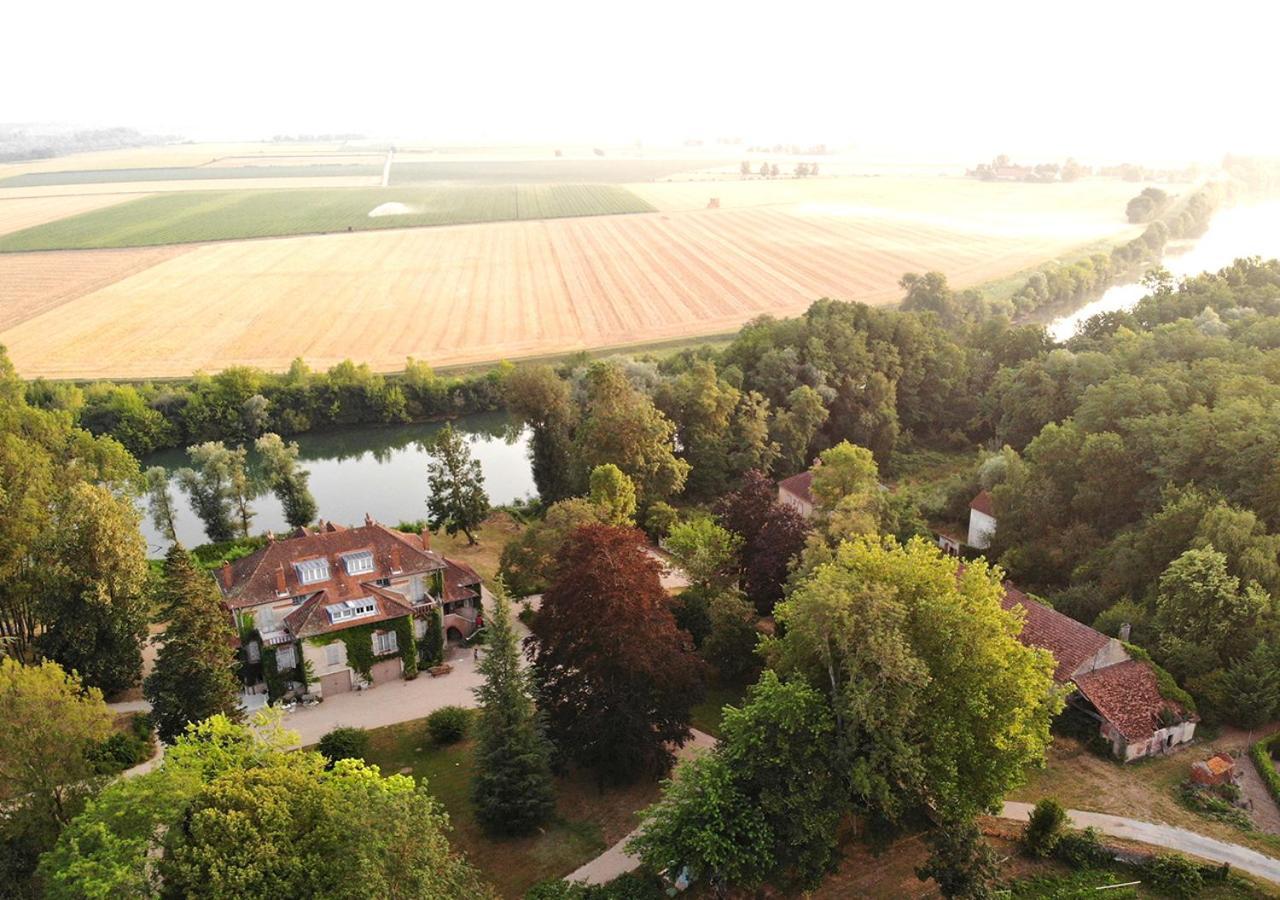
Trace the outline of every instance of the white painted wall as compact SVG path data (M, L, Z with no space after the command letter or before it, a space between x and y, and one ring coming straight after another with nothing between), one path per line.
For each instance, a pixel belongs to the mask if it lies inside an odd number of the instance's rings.
M996 519L989 515L978 510L970 508L968 538L967 543L971 546L978 549L988 549L991 545L991 539L994 535L996 530Z

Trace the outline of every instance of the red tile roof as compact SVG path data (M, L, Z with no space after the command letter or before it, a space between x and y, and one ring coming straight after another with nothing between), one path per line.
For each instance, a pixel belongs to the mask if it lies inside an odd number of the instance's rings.
M1160 711L1167 708L1181 717L1186 717L1186 710L1178 703L1165 699L1160 693L1154 672L1147 663L1133 659L1076 676L1074 680L1079 691L1095 708L1102 717L1116 727L1129 743L1147 740L1161 727L1159 720Z
M1035 601L1011 585L1007 584L1002 606L1007 610L1020 605L1025 611L1025 620L1019 638L1024 644L1049 650L1057 662L1054 678L1061 683L1072 680L1072 674L1083 664L1109 645L1110 638L1092 628Z
M413 614L413 608L391 592L382 590L370 584L362 597L344 598L332 598L327 591L321 591L313 595L285 617L285 626L296 639L342 630L349 627L387 621ZM327 607L343 599L361 599L372 596L378 610L375 615L333 622L328 615Z
M228 571L225 567L217 573L224 600L230 608L237 609L275 601L287 596L302 596L325 590L335 601L365 596L369 593L363 585L379 578L424 573L446 568L446 559L424 547L420 537L395 531L371 520L364 526L349 529L329 523L314 531L299 529L286 538L278 538L254 553L231 564ZM323 581L304 585L299 580L293 564L317 558L327 559L330 577ZM341 556L359 551L369 551L373 554L374 571L348 575ZM279 591L282 578L284 591Z
M970 508L994 518L995 516L993 498L990 492L986 490L981 490L970 503Z
M777 486L781 489L812 505L813 501L811 490L813 474L811 470L803 472L780 481Z

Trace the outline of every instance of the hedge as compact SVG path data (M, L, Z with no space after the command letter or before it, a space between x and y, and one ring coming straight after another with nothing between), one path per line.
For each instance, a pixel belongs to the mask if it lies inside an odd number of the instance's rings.
M1272 753L1280 744L1280 732L1257 741L1252 747L1250 754L1273 799L1280 803L1280 772L1277 772Z

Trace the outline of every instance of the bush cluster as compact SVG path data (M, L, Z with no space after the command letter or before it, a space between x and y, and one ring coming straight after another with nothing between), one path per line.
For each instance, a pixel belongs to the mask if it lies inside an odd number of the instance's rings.
M155 750L155 742L150 717L143 713L132 716L128 732L115 732L87 752L87 756L94 764L96 769L103 774L114 774L144 762L152 756Z
M335 728L323 736L318 743L317 749L328 760L331 765L342 759L364 759L369 749L369 737L367 732L360 728L343 726Z
M432 740L438 744L450 744L455 743L463 739L467 733L471 718L471 711L458 706L446 706L435 711L427 717L427 730Z

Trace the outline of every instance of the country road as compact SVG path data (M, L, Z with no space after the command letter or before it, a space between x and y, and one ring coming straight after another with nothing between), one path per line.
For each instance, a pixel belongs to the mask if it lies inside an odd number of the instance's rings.
M1224 842L1181 828L1140 821L1106 814L1067 810L1071 825L1077 828L1093 827L1108 835L1158 846L1192 855L1215 862L1225 863L1249 873L1280 884L1280 861L1248 848ZM1027 821L1034 806L1027 803L1005 802L1002 818L1020 821Z

